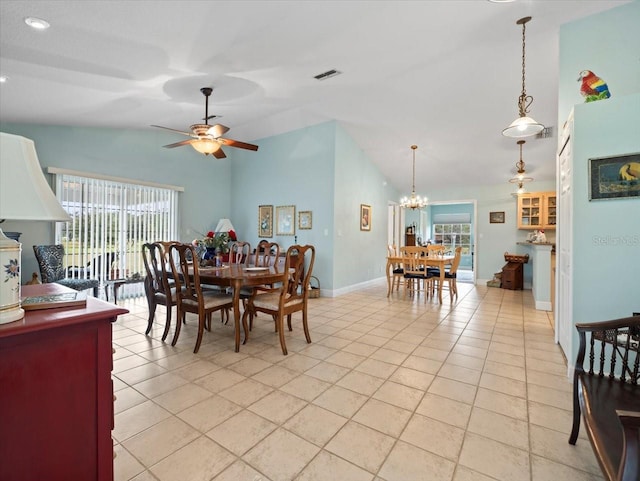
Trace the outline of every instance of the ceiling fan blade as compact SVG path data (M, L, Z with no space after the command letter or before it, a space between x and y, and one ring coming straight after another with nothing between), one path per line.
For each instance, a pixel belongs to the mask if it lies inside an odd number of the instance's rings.
M257 145L256 145L243 142L231 139L223 138L216 139L226 145L234 147L239 148L255 151L259 150Z
M189 145L194 142L194 139L188 139L190 140L185 140L171 144L166 145L163 147L168 148L173 148L185 145Z
M157 125L150 125L153 127L159 128L175 132L192 137L194 137L194 135L195 134L182 131L175 129Z
M221 159L226 158L226 156L222 149L218 149L217 151L213 152L213 154L217 159Z
M208 134L214 136L212 137L217 138L221 136L231 129L229 129L229 127L219 124L215 124L208 129Z

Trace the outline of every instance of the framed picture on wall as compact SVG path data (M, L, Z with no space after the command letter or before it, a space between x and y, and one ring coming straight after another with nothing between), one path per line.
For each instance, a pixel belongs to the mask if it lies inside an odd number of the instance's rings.
M298 228L301 230L307 230L312 229L312 212L310 211L300 211L298 215Z
M361 204L360 209L360 230L365 231L371 231L371 214L372 214L370 205Z
M505 212L503 211L491 211L489 215L489 219L490 223L505 223Z
M640 197L640 153L589 159L589 200L597 200L614 199L634 197Z
M258 217L259 221L258 226L258 237L269 238L273 237L273 205L260 205Z
M276 207L276 235L295 235L295 206L290 205L288 206L280 206Z

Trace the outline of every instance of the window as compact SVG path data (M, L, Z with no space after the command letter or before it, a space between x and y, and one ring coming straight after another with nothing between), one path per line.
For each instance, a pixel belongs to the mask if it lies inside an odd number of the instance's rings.
M141 252L142 243L160 240L171 240L177 238L178 187L133 184L121 179L94 178L82 175L73 175L57 169L50 169L56 176L56 195L64 209L71 217L71 221L56 224L56 243L64 244L66 257L65 266L84 266L88 268L70 270L68 275L97 278L103 283L107 280L129 277L136 274L145 275ZM140 283L124 286L131 289L130 294L135 290L142 292Z
M446 246L448 251L453 252L457 246L462 246L461 255L463 256L471 254L471 223L460 223L458 224L433 224L434 240L435 244L442 244Z

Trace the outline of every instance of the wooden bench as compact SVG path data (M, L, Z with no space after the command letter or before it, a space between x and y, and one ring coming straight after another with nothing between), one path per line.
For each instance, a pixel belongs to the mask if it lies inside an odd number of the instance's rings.
M605 478L610 481L640 481L640 368L640 315L608 321L586 324L576 324L580 342L574 374L573 425L569 443L575 444L579 433L581 413L588 436Z

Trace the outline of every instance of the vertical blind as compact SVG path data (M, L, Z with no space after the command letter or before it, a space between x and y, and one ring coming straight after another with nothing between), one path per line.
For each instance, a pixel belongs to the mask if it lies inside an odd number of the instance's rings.
M172 240L177 238L178 228L178 190L171 188L159 187L56 172L56 195L62 206L71 217L71 221L56 224L56 242L65 246L65 267L85 265L86 269L72 269L70 274L100 279L101 283L107 280L131 277L137 274L145 276L141 252L142 244L159 240Z

